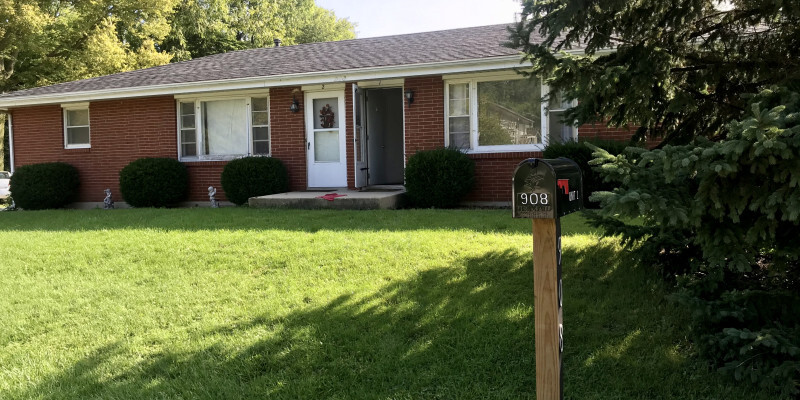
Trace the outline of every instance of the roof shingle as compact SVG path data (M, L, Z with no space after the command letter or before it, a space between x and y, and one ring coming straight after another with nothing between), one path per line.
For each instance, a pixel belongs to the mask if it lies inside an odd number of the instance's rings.
M479 59L513 56L520 53L503 45L508 39L508 24L487 26L332 42L325 42L244 50L218 54L187 61L149 68L14 92L0 95L0 99L18 97L74 93L101 90L159 86L160 85L221 81L225 80L332 71L339 71Z

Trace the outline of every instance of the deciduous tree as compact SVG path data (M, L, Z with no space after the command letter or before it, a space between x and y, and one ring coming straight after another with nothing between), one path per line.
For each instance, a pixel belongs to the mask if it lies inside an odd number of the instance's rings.
M350 39L355 37L353 24L345 19L339 19L330 11L317 6L313 0L181 0L171 21L171 31L162 44L161 48L173 54L176 60L184 60L228 51L272 46L275 39L281 39L285 45L323 41Z

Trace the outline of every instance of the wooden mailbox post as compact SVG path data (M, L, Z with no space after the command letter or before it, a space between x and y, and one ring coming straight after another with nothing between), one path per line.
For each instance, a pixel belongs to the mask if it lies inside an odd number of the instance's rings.
M537 400L563 400L562 356L563 350L563 333L561 261L561 246L560 217L579 210L583 208L582 195L582 172L575 162L566 158L552 159L539 159L533 158L524 161L517 166L513 178L513 218L532 218L534 281L534 294L536 370L536 384Z

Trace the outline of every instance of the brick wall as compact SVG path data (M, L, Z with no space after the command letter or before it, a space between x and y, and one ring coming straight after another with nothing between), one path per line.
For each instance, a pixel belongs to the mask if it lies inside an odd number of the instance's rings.
M221 186L221 174L227 162L221 161L205 161L203 162L191 162L185 163L189 174L189 201L208 201L208 186L214 186L217 190L216 200L220 201L228 201Z
M475 188L465 199L465 201L472 202L507 202L511 201L511 194L512 178L514 170L519 163L527 158L538 157L542 157L541 153L535 152L522 152L520 153L506 153L472 154L470 156L475 162L476 181Z
M62 108L58 105L27 107L12 110L14 124L15 162L16 166L47 162L61 161L73 165L78 169L81 181L78 202L102 202L105 188L111 188L117 202L122 200L119 190L119 171L131 161L144 157L158 157L177 158L176 107L175 100L170 96L93 102L90 106L91 149L64 149ZM302 112L292 113L289 109L293 96L297 99L302 111L303 95L297 87L271 89L271 132L273 156L282 160L289 172L291 190L306 190L305 123ZM208 201L207 186L215 186L218 190L217 198L222 201L227 200L221 187L220 177L226 162L221 161L185 162L189 173L190 201ZM352 131L348 139L352 142Z
M116 200L122 200L119 190L119 171L130 162L140 157L162 157L177 158L175 102L171 96L94 102L90 104L91 149L64 149L63 119L61 105L27 107L12 110L14 129L15 167L38 163L59 161L74 165L79 171L81 181L78 202L103 202L105 188L110 188Z
M304 113L304 96L299 87L284 87L270 89L271 148L273 157L280 159L286 166L289 174L290 190L306 190L307 183L306 139ZM292 113L289 109L294 98L300 103L300 112Z
M440 75L433 77L409 78L404 82L405 90L414 90L414 102L409 105L404 100L405 108L405 142L406 162L411 155L423 150L427 150L444 147L444 83Z
M608 127L604 124L585 124L580 126L578 130L580 139L612 140L615 141L628 141L635 132L636 127L624 127L616 128Z

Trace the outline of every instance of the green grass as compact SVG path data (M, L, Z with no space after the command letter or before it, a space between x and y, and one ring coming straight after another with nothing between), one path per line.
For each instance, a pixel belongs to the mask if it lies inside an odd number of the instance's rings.
M535 381L530 220L512 220L509 211L421 210L349 212L235 209L3 212L0 218L0 399L113 399L330 398L334 399L535 398ZM571 399L758 399L770 397L723 378L694 357L684 335L685 315L664 300L666 289L648 268L635 266L613 239L600 238L577 215L563 219L564 244L565 396Z

